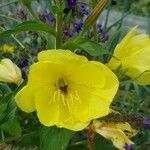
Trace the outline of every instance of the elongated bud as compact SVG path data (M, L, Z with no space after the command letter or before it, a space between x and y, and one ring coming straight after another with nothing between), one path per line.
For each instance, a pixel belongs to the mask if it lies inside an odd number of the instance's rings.
M21 71L16 64L14 64L11 60L6 58L7 59L2 59L0 65L0 81L11 83L14 83L18 85L20 84L22 80L22 76Z

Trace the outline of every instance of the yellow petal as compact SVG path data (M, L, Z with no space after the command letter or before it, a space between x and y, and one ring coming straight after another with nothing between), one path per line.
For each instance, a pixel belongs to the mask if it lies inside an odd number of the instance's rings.
M109 67L113 70L114 70L119 66L121 65L123 71L127 69L126 75L132 78L137 78L137 83L143 85L150 84L150 78L148 70L150 70L150 39L149 35L143 34L139 35L135 35L136 33L136 27L132 29L131 30L125 37L117 46L114 51L113 56L115 56L111 58L108 64Z
M41 61L49 61L59 63L67 63L71 62L76 63L82 63L87 61L87 58L83 56L81 56L71 52L70 50L63 50L59 49L57 50L51 49L53 50L47 50L43 51L38 54L38 60Z
M101 135L105 137L107 139L111 140L116 147L121 150L124 150L124 145L126 144L130 144L128 145L134 144L125 134L122 130L113 128L101 127L103 128L97 129L96 128L96 132Z
M76 131L81 130L86 127L89 123L90 122L82 122L78 120L77 120L73 117L71 113L68 109L67 105L68 104L64 105L62 99L61 101L61 97L60 93L52 91L52 88L50 87L46 87L46 86L42 88L42 92L41 89L38 90L36 95L35 96L36 108L38 117L41 123L46 126L51 126L55 125L59 127L63 127L69 129L74 130Z
M15 100L18 106L21 110L26 112L29 113L35 111L34 95L35 91L36 93L36 88L34 87L28 87L26 86L18 92L15 98Z
M124 53L123 49L125 49L125 51L128 50L124 48L130 43L130 42L135 35L137 31L137 26L133 28L128 32L128 33L123 39L116 47L114 51L113 56L114 56L119 59L123 57L124 57Z
M117 91L119 82L118 81L117 77L113 74L111 70L104 65L98 62L91 62L81 66L78 69L77 73L73 73L72 77L72 81L74 81L71 86L71 89L70 94L71 94L69 102L70 102L71 110L73 111L74 115L78 117L78 119L83 120L81 121L86 121L107 115L109 112L109 106L111 103Z
M101 122L97 120L96 119L93 123L93 127L94 131L103 136L107 139L111 140L116 147L121 150L125 150L124 149L125 144L129 144L130 145L134 143L128 138L132 138L131 137L136 135L137 134L137 130L133 129L127 122L125 123L117 123L105 122Z
M137 130L132 128L129 123L125 122L126 123L120 123L116 124L116 128L120 129L124 132L127 132L125 134L130 138L136 135L138 132Z
M150 71L148 73L148 70L150 70L150 59L150 55L148 55L150 51L150 46L148 46L129 56L125 59L122 60L122 65L124 68L128 68L127 75L133 78L135 78L139 76L141 77L137 78L138 83L140 83L142 85L146 84L150 84ZM147 72L145 72L146 70Z
M63 68L64 67L59 64L54 63L50 62L39 62L37 63L36 63L32 65L31 64L29 75L28 79L29 78L28 84L32 86L32 85L36 84L34 85L54 85L54 83L52 82L56 81L58 75L61 75Z

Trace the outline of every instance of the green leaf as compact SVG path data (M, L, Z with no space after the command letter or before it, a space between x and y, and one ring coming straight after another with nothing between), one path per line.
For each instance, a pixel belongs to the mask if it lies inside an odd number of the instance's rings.
M0 126L0 128L9 134L13 136L20 136L21 134L21 129L20 124L17 118L16 117L13 119L8 121Z
M7 95L9 96L4 97L4 101L3 99L0 101L7 102L4 104L7 104L7 108L0 114L0 125L4 123L13 118L14 118L16 109L16 106L14 100L14 95L12 94Z
M109 41L107 46L109 51L113 51L118 43L119 39L120 39L121 31L120 30L116 32Z
M96 135L94 139L94 150L117 150L117 148L115 148L111 142L112 141L110 141L99 135Z
M24 22L12 28L1 33L0 34L0 38L7 36L9 36L11 34L24 31L43 31L48 32L55 36L55 31L53 27L48 24L45 24L32 21L26 21L28 22Z
M72 38L72 39L67 41L63 46L63 48L74 49L72 50L79 49L83 50L85 51L92 56L100 56L104 54L111 54L104 48L106 47L102 44L97 43L92 40L91 40L87 38L83 37L79 36L81 37Z
M71 138L73 137L74 133L74 132L63 128L51 127L43 127L40 134L41 134L40 137L40 150L64 150L66 149Z

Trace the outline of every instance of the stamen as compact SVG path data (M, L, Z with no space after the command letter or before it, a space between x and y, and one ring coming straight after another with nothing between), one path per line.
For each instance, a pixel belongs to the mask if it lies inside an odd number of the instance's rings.
M72 94L69 94L71 104L75 103L73 102L73 98Z
M65 99L63 94L61 94L61 98L64 105L65 107L66 105Z
M67 108L68 106L68 111L71 112L71 108L70 107L69 102L70 101L66 100Z
M81 105L81 100L79 96L78 91L75 91L75 98Z
M53 97L53 101L51 102L55 103L57 94L57 91L55 91Z

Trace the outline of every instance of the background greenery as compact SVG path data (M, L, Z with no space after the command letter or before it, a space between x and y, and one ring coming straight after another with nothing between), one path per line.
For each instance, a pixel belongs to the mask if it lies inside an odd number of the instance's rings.
M52 6L50 0L37 0L31 1L37 5L32 4L32 8L18 0L6 1L2 0L0 3L0 43L1 47L4 43L13 45L15 48L15 53L3 53L2 47L0 49L0 58L8 57L17 64L21 63L23 59L28 59L28 65L29 65L36 61L37 53L42 50L50 48L54 48L55 42L55 38L53 37L59 38L59 34L57 36L52 25L42 23L38 17L38 10L35 9L36 5L50 10L51 14L60 13L65 7L65 1L59 2L60 5ZM44 150L62 150L67 148L69 150L87 150L87 135L86 131L75 133L64 129L62 130L55 127L50 128L42 127L37 118L36 113L26 114L18 109L14 101L14 94L19 90L17 86L10 84L0 83L0 142L13 145L13 146L26 147L39 147ZM150 9L150 2L147 0L137 0L139 1L131 0L110 0L105 8L107 13L106 14L104 24L103 22L104 33L109 35L109 39L105 43L99 42L97 38L102 35L92 35L87 34L84 38L82 36L59 42L58 48L62 43L61 48L68 48L77 53L84 55L90 59L99 60L104 62L108 61L116 45L122 37L122 34L125 33L125 28L123 24L124 19L130 14L133 14L146 17L148 20ZM120 89L112 104L112 108L119 111L123 114L130 114L141 115L145 117L149 117L150 111L150 86L139 86L134 82L129 79L125 81L120 82ZM133 140L136 145L136 150L150 150L150 131L142 129L139 133ZM110 150L115 150L116 148L108 141L99 135L96 135L94 139L94 149L97 150L101 149ZM123 15L114 23L108 26L110 10L119 10ZM16 16L16 8L21 8L23 8L25 14L21 16ZM97 4L98 0L92 0L87 4L92 8ZM74 17L72 13L68 13L64 21L70 23L68 17ZM25 78L28 71L28 67L22 67ZM91 22L89 27L94 26ZM79 13L77 17L81 17ZM97 39L95 43L93 39ZM86 24L88 30L89 26ZM26 16L27 14L27 18L23 18Z

